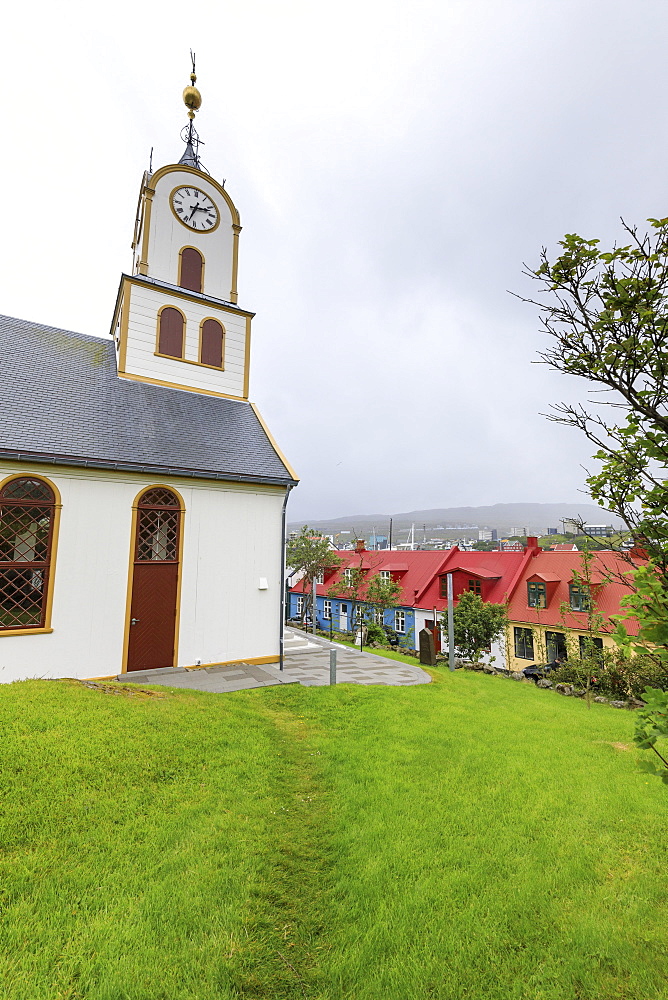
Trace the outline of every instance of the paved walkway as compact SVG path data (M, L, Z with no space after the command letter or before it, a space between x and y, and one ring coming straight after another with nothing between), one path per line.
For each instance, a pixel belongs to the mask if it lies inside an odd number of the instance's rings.
M323 686L329 684L330 649L337 650L337 683L377 684L394 686L430 683L431 677L421 668L368 653L364 653L304 634L298 630L286 629L285 637L284 670L280 671L277 664L255 665L239 663L234 665L207 667L190 670L182 668L139 671L118 675L117 679L125 683L155 684L221 693L280 684L298 683L304 686Z

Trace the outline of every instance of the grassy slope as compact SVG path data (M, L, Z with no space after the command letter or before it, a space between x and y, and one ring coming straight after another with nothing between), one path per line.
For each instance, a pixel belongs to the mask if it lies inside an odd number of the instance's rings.
M168 691L164 697L113 696L65 682L29 682L0 688L4 772L0 789L2 955L0 991L8 1000L208 1000L230 997L389 1000L420 998L660 1000L668 997L666 791L634 769L635 754L611 745L630 741L632 715L563 698L502 680L459 671L423 688L274 688L223 696Z

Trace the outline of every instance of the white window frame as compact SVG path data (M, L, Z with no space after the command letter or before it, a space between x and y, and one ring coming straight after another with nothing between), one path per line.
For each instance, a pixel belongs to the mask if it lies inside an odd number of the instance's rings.
M301 617L304 609L304 595L297 595L297 602L296 615Z
M378 574L381 580L386 581L391 581L392 577L391 571L387 570L381 570Z
M332 603L330 599L324 599L324 605L323 618L326 620L331 620L332 616Z
M343 581L346 586L351 586L353 583L353 569L350 567L346 567L343 572Z
M395 610L394 623L394 630L399 634L405 634L406 630L405 625L405 611L397 609L399 610Z
M322 570L315 575L315 583L321 585L325 584L324 583L324 571Z
M382 626L384 623L384 613L382 609L374 608L373 611L373 622L378 625Z

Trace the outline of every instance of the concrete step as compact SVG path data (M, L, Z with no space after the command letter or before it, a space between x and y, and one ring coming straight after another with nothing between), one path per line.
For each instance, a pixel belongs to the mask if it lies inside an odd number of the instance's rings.
M298 646L304 646L309 644L309 636L304 632L288 630L286 629L284 633L284 647L296 648Z
M313 642L312 638L308 633L297 630L286 628L284 632L284 653L299 652L315 649L322 649L319 643Z

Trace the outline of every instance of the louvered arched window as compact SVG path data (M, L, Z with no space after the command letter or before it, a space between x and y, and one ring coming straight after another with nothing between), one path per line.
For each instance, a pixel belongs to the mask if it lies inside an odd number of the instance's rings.
M197 249L190 247L185 247L180 252L179 286L197 292L203 292L203 269L204 263L203 258Z
M185 324L183 314L177 309L173 307L166 307L161 310L159 317L158 353L179 359L183 359L184 337L184 330Z
M47 627L47 609L53 545L56 508L56 496L50 485L41 479L30 477L10 479L0 490L0 632Z
M219 368L223 368L224 350L224 329L221 323L213 319L207 319L202 322L200 333L200 362L206 365Z

